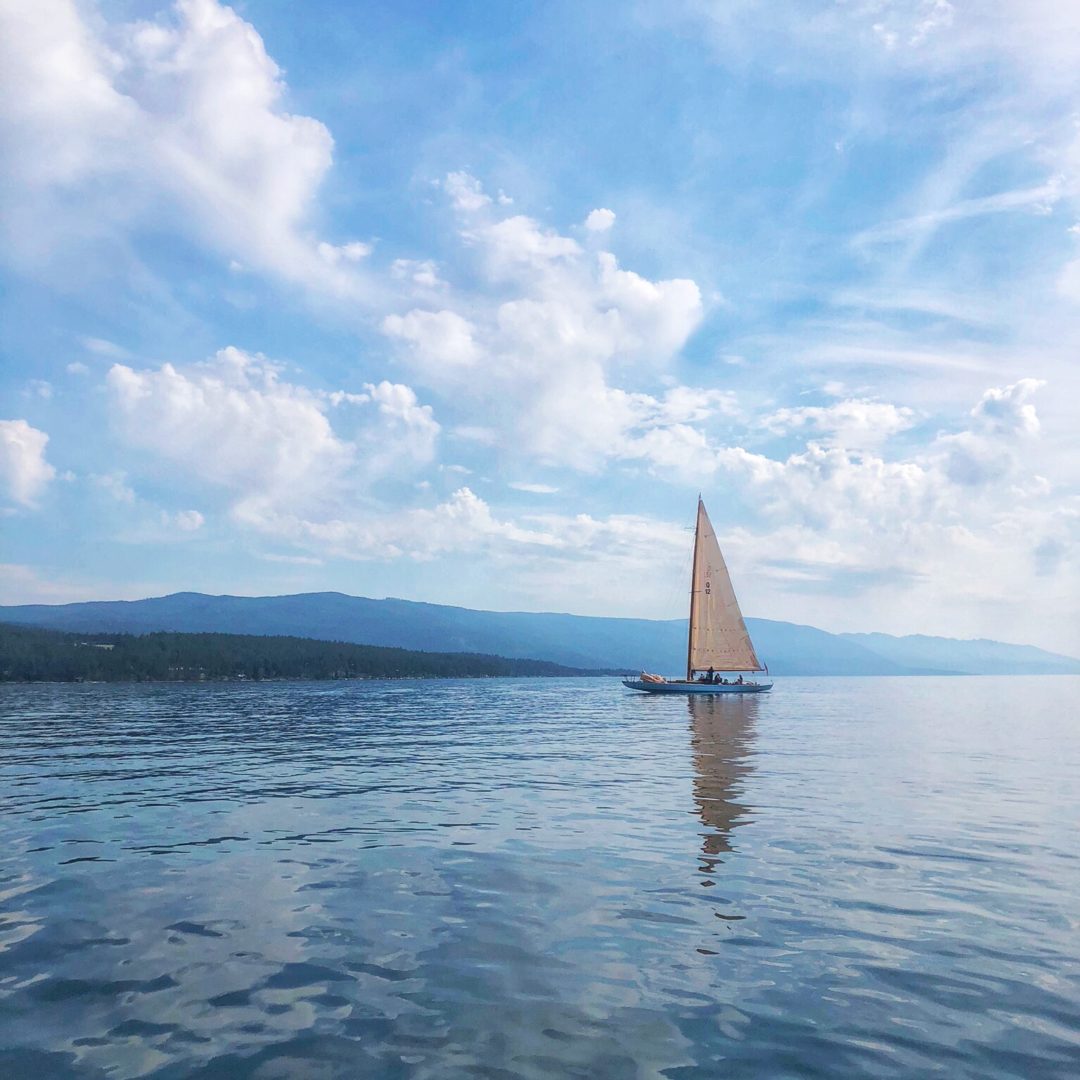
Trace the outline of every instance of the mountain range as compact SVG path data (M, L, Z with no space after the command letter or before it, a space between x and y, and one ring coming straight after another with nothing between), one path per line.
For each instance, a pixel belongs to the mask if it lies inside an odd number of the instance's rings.
M185 592L134 601L103 601L56 605L0 606L0 622L88 633L205 632L263 635L286 635L435 652L465 652L544 660L576 668L641 669L676 675L685 669L686 620L654 620L547 613L486 611L394 599L373 599L330 592L261 597L221 596ZM1080 660L1024 645L922 636L896 637L880 633L834 634L809 626L748 617L747 624L758 653L775 675L1080 674Z

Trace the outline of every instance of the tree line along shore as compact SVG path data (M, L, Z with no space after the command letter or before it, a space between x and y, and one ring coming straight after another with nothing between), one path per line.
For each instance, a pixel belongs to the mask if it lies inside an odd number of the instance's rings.
M291 679L440 678L515 676L550 677L616 675L622 671L573 668L546 661L454 652L440 653L285 636L267 636L206 633L86 634L0 624L0 682L48 681L65 682L198 681Z

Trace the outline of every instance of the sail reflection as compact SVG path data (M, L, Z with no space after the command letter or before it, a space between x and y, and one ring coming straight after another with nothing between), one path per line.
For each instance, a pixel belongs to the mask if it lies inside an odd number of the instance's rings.
M739 800L745 789L746 779L753 770L751 761L755 728L760 702L756 696L732 695L692 695L687 698L691 732L691 744L695 773L693 787L696 810L707 830L703 835L703 871L710 874L725 854L734 850L731 839L734 829L749 819L753 809Z

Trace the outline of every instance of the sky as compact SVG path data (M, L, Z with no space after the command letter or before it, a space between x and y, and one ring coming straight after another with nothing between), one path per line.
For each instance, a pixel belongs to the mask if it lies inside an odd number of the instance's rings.
M696 496L704 496L746 614L838 630L987 637L1080 654L1080 7L1041 0L652 0L528 5L182 0L0 0L0 604L133 598L185 590L254 595L330 590L486 608L665 618L685 616Z

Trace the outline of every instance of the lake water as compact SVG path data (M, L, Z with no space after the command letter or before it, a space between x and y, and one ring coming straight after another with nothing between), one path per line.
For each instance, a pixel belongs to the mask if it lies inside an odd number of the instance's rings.
M617 1077L1078 1077L1080 1063L1080 679L1066 678L782 679L763 697L679 700L634 694L612 680L0 687L0 1077L52 1078Z

